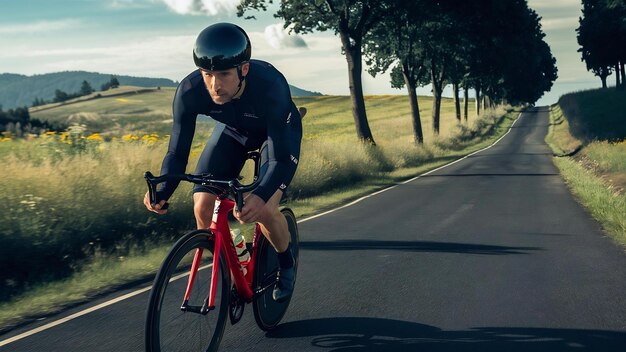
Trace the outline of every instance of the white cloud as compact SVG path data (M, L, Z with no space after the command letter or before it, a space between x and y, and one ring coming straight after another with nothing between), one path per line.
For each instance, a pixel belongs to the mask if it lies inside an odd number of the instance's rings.
M307 44L302 37L296 34L289 34L290 30L283 28L282 22L277 24L270 25L265 28L264 36L266 40L272 47L276 49L287 48L307 48Z
M81 25L81 21L73 19L65 19L67 20L49 21L41 21L29 23L7 24L0 25L0 34L19 34L42 33L46 33L52 31L57 31L71 28L75 28Z
M240 3L240 0L162 0L168 7L177 13L184 15L203 15L214 16L220 14L235 14L237 5Z
M73 70L82 70L109 73L127 74L135 76L162 77L179 80L195 68L191 53L195 36L161 36L143 41L122 42L114 46L94 46L59 49L55 48L43 49L18 50L20 62L35 68L34 63L39 63L34 70L29 70L28 74ZM16 54L0 53L0 59L15 59Z

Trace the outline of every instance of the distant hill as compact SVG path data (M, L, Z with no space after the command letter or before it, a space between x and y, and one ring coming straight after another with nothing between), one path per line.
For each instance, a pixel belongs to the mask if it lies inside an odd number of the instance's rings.
M21 106L31 106L33 102L36 98L42 99L50 101L54 98L55 90L59 89L67 93L75 93L79 91L83 81L87 81L95 90L99 91L102 85L110 81L112 74L105 74L92 72L78 71L68 71L29 76L13 74L0 74L0 103L4 110ZM170 79L137 77L118 75L114 75L118 80L121 85L128 85L142 87L174 87L178 84Z
M8 73L0 74L0 104L4 110L25 106L31 106L36 98L52 101L55 95L55 91L59 89L70 94L80 91L82 81L87 81L98 92L102 85L110 81L111 76L115 76L121 85L141 87L176 87L178 83L169 79L137 77L80 71L67 71L30 76ZM320 93L307 91L290 85L292 96L314 96L323 95Z

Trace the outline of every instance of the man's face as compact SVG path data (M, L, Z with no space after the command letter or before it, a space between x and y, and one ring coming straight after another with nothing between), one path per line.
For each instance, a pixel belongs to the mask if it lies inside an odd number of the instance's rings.
M201 69L201 73L206 87L213 101L217 104L224 104L232 100L234 96L238 91L239 79L236 68L232 68L227 70L222 70L210 71ZM249 64L242 65L242 73L245 77L249 68Z

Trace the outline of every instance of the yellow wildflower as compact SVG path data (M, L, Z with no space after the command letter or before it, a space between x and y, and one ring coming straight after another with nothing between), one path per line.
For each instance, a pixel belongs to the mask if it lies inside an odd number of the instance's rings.
M87 140L92 141L103 142L104 140L104 139L99 133L95 133L93 134L92 134L86 138Z
M142 136L141 140L145 142L152 143L158 141L158 135L154 134L149 134L151 135L146 135Z
M139 140L139 137L137 135L131 134L125 134L127 135L123 135L122 138L123 141L134 141Z

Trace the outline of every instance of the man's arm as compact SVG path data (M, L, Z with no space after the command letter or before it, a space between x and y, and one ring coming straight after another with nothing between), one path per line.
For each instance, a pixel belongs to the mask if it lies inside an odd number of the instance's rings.
M195 125L197 114L185 104L184 97L184 93L188 90L191 83L187 80L183 80L177 89L173 103L173 125L168 148L162 164L161 175L171 173L179 174L185 172L192 142L195 131ZM159 187L157 194L157 201L166 200L172 195L179 183L180 182L166 182Z
M290 125L292 119L299 118L298 113L292 110L292 102L287 82L282 78L275 81L274 86L269 89L272 93L271 97L266 105L272 107L268 113L268 143L267 147L269 156L268 161L268 168L261 181L259 187L252 193L258 196L265 202L279 189L285 188L284 183L289 176L289 172L291 168L291 163L297 162L291 154L290 145L292 129Z

